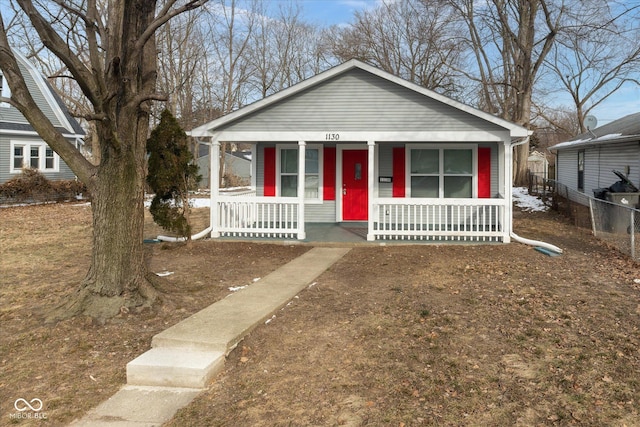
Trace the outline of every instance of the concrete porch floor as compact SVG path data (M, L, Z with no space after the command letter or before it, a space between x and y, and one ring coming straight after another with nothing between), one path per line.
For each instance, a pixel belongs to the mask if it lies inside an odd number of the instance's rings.
M366 240L367 230L367 222L347 222L343 223L305 223L306 238L303 240L298 240L294 238L256 237L221 237L220 240L233 241L243 241L278 242L312 244L347 244L351 245L358 244L380 244L380 242L369 242Z
M306 238L303 242L326 243L366 243L367 227L367 222L351 222L347 223L305 223Z

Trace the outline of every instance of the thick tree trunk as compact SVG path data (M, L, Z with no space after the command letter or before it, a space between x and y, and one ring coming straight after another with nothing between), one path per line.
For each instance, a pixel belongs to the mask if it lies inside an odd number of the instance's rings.
M90 268L77 293L64 304L51 313L49 320L54 321L77 315L85 315L99 319L109 318L135 307L147 306L153 303L156 297L156 292L148 281L143 246L144 212L144 187L146 171L145 151L140 149L140 144L123 144L120 154L110 150L107 156L104 151L98 174L92 187L93 235L92 262ZM135 120L131 120L134 125L128 127L135 134Z
M154 38L149 39L139 51L135 48L137 40L152 21L155 1L146 1L136 10L139 14L113 9L112 22L123 26L122 38L114 37L110 44L109 64L105 78L107 92L117 96L105 98L100 108L106 113L104 120L96 122L96 132L100 145L101 161L96 174L88 185L92 194L93 226L93 246L91 266L76 295L52 313L50 321L81 314L100 319L106 319L131 308L152 304L157 294L148 280L143 245L144 213L144 189L147 171L146 152L149 124L150 97L154 94L156 81L156 55Z

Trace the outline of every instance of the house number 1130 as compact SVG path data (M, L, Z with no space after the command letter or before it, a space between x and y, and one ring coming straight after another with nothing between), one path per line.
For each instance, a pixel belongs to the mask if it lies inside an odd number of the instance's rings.
M337 133L326 133L325 136L325 140L330 141L337 141L340 139L340 135Z

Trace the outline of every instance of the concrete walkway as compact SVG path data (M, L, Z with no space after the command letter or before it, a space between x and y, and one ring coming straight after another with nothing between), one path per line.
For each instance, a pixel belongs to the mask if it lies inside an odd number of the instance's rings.
M173 417L177 410L187 405L205 388L207 384L223 367L226 355L254 328L270 317L310 284L317 277L347 253L349 248L314 248L246 288L230 295L153 337L150 350L127 364L127 385L80 420L73 422L71 426L116 427L126 427L159 426Z

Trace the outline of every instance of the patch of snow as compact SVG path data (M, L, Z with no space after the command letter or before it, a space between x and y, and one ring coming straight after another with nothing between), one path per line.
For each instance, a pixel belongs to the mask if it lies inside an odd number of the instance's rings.
M228 290L232 292L236 292L241 290L247 287L249 285L243 285L245 286L229 287Z
M613 139L622 136L622 134L621 133L618 133L614 134L609 134L602 136L596 139L600 140Z
M540 212L547 211L548 207L538 198L529 194L527 188L523 187L514 187L512 193L514 202L516 206L525 211L530 212Z

